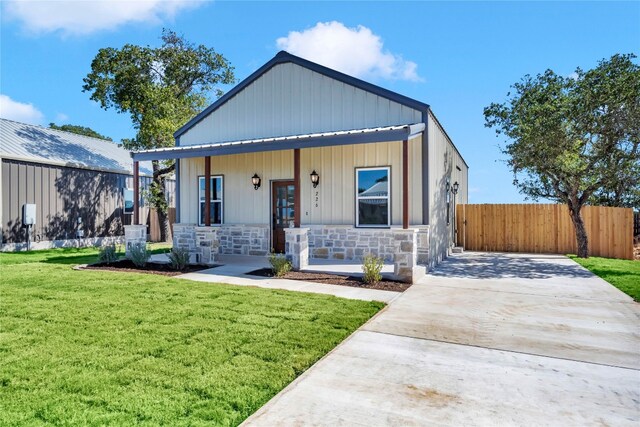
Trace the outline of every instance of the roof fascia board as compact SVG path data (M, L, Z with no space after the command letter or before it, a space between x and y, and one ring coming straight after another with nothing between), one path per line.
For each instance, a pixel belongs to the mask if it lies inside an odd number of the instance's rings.
M21 162L55 166L69 168L100 172L110 173L133 176L133 170L129 171L122 169L112 169L96 167L91 167L81 164L51 160L40 159L11 155L1 154L1 160L9 160ZM141 172L140 176L151 177L154 175Z
M250 143L242 143L208 147L198 146L190 149L183 146L177 150L170 150L130 153L134 161L180 159L198 157L273 151L322 147L330 146L399 141L405 140L417 135L410 135L410 126L406 128L369 133L342 135L334 135L311 138L303 138L284 141L274 141Z
M280 51L277 55L261 67L192 119L174 133L174 137L178 138L198 123L264 74L276 65L290 62L350 85L414 109L421 111L429 108L429 105L408 97L337 71L321 65L296 56L284 51Z

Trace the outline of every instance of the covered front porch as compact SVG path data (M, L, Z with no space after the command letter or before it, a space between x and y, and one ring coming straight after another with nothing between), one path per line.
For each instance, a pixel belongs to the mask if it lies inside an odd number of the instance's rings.
M424 123L209 144L181 146L143 151L132 153L135 176L139 161L177 159L177 221L173 226L173 246L187 248L192 254L193 262L209 265L217 264L224 255L265 256L274 250L285 254L295 269L304 270L316 260L336 261L335 265L360 265L363 255L370 253L383 258L396 277L412 283L424 275L428 249L429 226L423 225L422 206L410 206L411 194L410 180L420 180L422 171L410 171L416 156L409 146L420 147ZM371 227L358 223L358 215L354 216L349 186L354 187L353 166L386 166L388 177L385 183L388 225ZM331 148L353 150L351 163L321 152ZM143 235L135 233L135 225L129 228L127 243L142 243ZM340 164L347 174L326 168L326 160ZM373 156L361 153L365 146L382 150L382 155ZM135 204L140 200L136 184L134 199ZM134 225L140 220L134 214ZM262 163L254 159L260 154ZM192 181L198 184L196 193Z

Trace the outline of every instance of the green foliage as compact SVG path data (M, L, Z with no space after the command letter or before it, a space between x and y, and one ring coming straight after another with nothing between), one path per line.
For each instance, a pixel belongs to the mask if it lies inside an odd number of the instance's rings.
M114 262L118 260L118 256L116 246L115 244L113 244L104 246L99 249L99 261L103 263L109 264Z
M282 277L286 275L292 269L292 265L290 261L288 261L284 255L278 254L272 252L269 256L269 262L271 266L273 273L275 277Z
M190 254L187 248L174 247L167 255L169 259L171 267L176 270L181 271L185 270L189 264L190 260Z
M640 302L640 261L634 260L626 260L592 257L585 259L577 258L576 256L570 255L573 260L608 282L633 298L636 302Z
M122 139L123 147L131 151L174 146L173 133L197 114L210 102L209 95L212 90L218 98L223 92L216 86L235 82L233 68L224 56L203 45L195 46L174 32L164 28L162 36L162 46L155 47L126 44L120 49L109 47L100 49L91 64L91 71L84 79L83 91L90 93L91 100L98 102L103 109L113 108L119 113L128 113L137 132L134 138ZM163 177L175 171L175 161L163 162L153 160L153 185L150 191L149 201L151 206L165 213L166 205ZM167 217L162 215L161 238L166 241Z
M134 244L129 247L128 253L128 257L136 266L140 267L144 267L150 258L151 257L151 253L148 248L145 244Z
M534 77L528 75L512 86L514 92L504 104L494 103L484 109L485 125L496 129L496 134L506 136L508 143L502 150L514 175L514 183L524 195L535 200L542 198L568 204L575 225L580 256L587 256L587 238L583 228L580 210L584 204L604 199L611 200L608 204L625 205L635 202L639 193L640 175L640 66L633 62L635 55L613 55L609 60L601 60L594 69L586 71L577 68L573 77L563 77L549 70Z
M0 367L0 426L31 425L238 425L377 312L384 304L337 298L330 296L197 282L145 274L71 270L69 264L96 261L98 249L68 249L27 253L0 253L0 324L2 329Z
M99 133L88 127L83 127L83 126L67 124L63 125L57 125L53 122L49 124L49 128L56 130L59 130L81 135L102 139L109 141L112 141L112 139Z
M383 266L383 259L374 255L370 254L366 254L363 258L363 263L362 267L363 273L363 281L368 284L373 284L378 282L383 279L381 273Z

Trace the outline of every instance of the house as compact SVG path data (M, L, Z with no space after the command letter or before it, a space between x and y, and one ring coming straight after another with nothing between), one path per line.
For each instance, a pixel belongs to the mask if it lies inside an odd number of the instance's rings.
M124 233L124 225L131 223L133 204L133 192L132 161L128 151L113 142L4 119L0 119L0 222L2 226L2 250L18 250L26 247L28 229L23 226L23 205L35 203L35 223L30 231L31 248L38 249L65 246L100 244L105 237L107 241L121 239ZM144 162L140 169L143 189L150 184L152 172L150 162ZM139 209L145 224L149 221L149 209L141 203ZM172 181L166 185L171 196L176 183Z
M454 204L467 202L468 166L427 104L407 97L284 52L280 53L182 127L175 133L176 147L132 152L134 163L156 159L177 159L177 222L174 226L174 246L187 247L204 263L213 263L219 254L265 255L272 249L286 254L297 269L306 266L310 259L361 260L364 254L373 253L395 264L395 274L406 280L414 280L445 257L454 243ZM130 241L134 243L144 237L131 228Z

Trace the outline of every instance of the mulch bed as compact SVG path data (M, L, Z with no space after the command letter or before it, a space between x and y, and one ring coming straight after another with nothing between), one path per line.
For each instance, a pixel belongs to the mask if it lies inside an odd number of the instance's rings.
M412 284L386 279L384 279L374 284L365 284L360 277L350 276L342 276L333 274L292 271L280 278L287 279L298 280L318 283L361 288L402 292L409 288ZM270 268L264 268L258 270L252 271L246 274L263 277L274 277L273 272Z
M191 265L182 271L177 271L171 268L170 264L163 263L149 262L143 267L138 267L130 259L122 259L109 264L103 263L98 263L92 264L82 267L82 269L95 270L102 270L126 272L148 273L169 276L174 276L187 273L199 271L213 267L203 266Z

